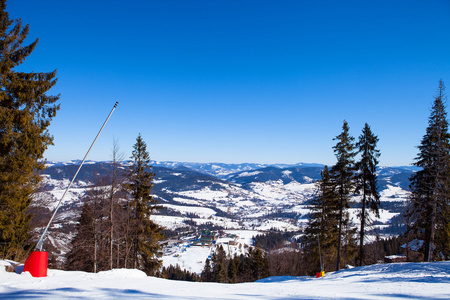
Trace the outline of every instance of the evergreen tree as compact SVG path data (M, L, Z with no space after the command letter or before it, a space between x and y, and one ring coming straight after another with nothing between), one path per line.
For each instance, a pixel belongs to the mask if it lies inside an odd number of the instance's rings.
M338 204L339 217L338 232L337 258L336 269L339 270L341 261L341 255L343 236L349 237L343 230L349 227L350 220L347 212L350 207L350 198L354 190L355 181L354 168L354 159L355 155L354 148L354 138L350 136L348 123L344 120L342 129L342 133L333 139L338 141L336 145L333 147L337 162L331 169L330 176L333 182L339 199Z
M79 218L75 237L71 240L71 249L66 258L65 266L65 270L76 270L81 271L94 272L93 250L94 240L94 232L92 224L95 222L94 214L92 210L92 206L86 201L83 206L82 212L80 218Z
M202 271L201 276L201 280L204 282L211 282L212 280L212 273L210 260L207 258L205 262L205 265L203 270Z
M337 246L339 215L339 198L335 191L334 185L331 180L327 165L321 173L321 180L317 182L317 189L314 197L311 202L311 211L309 220L302 243L307 265L308 273L313 274L320 270L332 270L331 263L335 262L337 254Z
M237 275L238 269L236 257L232 258L234 259L231 259L228 265L228 278L231 284L232 283L236 283L237 281Z
M181 268L178 264L174 267L175 266L171 265L168 267L163 267L161 273L161 277L172 280L195 281L199 282L201 278L195 273L192 273L186 270L181 270Z
M443 81L440 80L437 94L434 101L426 132L422 139L419 149L419 153L415 160L414 165L421 168L410 177L411 182L410 187L411 192L410 203L411 201L410 209L407 216L411 222L410 229L416 236L424 241L423 247L424 261L430 261L440 259L450 259L450 232L449 197L450 185L449 181L450 175L450 136L448 132L448 127L447 114L445 110L445 87Z
M213 279L212 281L216 282L223 283L227 282L227 265L226 254L224 250L222 245L220 245L217 249L212 258L213 267L212 276L213 274Z
M38 43L38 39L26 46L22 46L29 32L28 25L23 26L21 20L10 20L6 8L6 0L0 0L0 6L0 257L18 260L25 256L24 247L28 241L29 223L31 216L26 213L31 201L30 196L35 189L40 180L38 171L44 169L45 165L43 154L47 147L52 144L53 139L47 129L60 106L54 104L60 96L49 96L45 94L56 84L56 71L47 73L21 72L15 70L31 53Z
M378 165L378 159L380 155L380 151L376 149L378 137L373 134L367 122L356 144L356 147L361 155L360 159L356 164L356 168L358 172L356 176L356 193L362 195L361 204L361 209L359 214L360 222L360 233L359 256L359 265L362 266L364 257L364 244L365 228L369 221L369 217L367 211L372 211L379 219L380 197L377 188L376 166Z
M268 267L267 260L262 250L261 249L258 244L257 244L255 248L254 249L250 249L249 253L249 257L248 257L252 275L254 281L264 278L268 276Z
M151 194L151 190L153 186L152 182L155 175L150 170L150 157L146 148L146 144L139 133L132 154L132 163L129 170L127 187L131 195L131 210L132 214L130 222L130 233L132 250L131 254L131 258L134 268L139 268L151 275L160 268L161 262L158 258L162 256L161 247L157 242L163 238L163 228L152 221L150 218L155 209L160 209L157 205L157 200Z

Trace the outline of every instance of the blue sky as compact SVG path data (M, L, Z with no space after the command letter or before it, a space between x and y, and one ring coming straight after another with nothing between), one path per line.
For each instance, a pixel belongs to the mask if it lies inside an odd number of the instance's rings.
M118 141L121 151L127 159L138 134L142 133L152 159L198 162L227 162L285 163L312 162L334 165L333 138L340 133L343 120L348 120L352 136L358 137L366 121L379 138L380 166L411 165L426 127L432 101L441 78L450 86L450 1L218 1L67 0L10 0L6 6L11 19L21 18L24 24L30 24L29 41L39 38L39 44L19 70L40 72L58 70L58 83L50 92L60 95L61 108L49 129L56 143L45 152L46 159L61 161L82 158L115 102L119 105L88 158L92 160L109 160L114 137Z

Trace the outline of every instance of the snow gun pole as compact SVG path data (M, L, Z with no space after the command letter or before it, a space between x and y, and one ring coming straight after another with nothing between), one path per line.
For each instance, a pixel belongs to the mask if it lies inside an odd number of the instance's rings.
M320 267L321 275L322 277L323 271L323 266L321 253L320 242L320 235L317 236L318 242L319 258Z
M116 102L113 108L109 114L91 145L89 149L85 155L78 169L65 191L58 203L57 207L55 209L51 218L41 236L35 248L36 251L42 251L44 238L49 228L49 227L53 220L66 194L70 188L85 161L89 153L93 147L102 131L118 104L118 102Z

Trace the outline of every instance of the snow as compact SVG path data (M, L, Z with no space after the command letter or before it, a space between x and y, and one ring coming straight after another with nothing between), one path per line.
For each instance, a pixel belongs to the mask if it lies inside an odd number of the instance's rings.
M19 298L30 299L132 299L238 299L450 299L450 262L426 263L411 263L383 264L354 268L333 273L327 273L323 278L285 276L271 277L252 283L230 284L185 282L181 281L174 281L152 277L147 277L143 272L136 270L120 269L102 272L96 274L76 271L48 270L48 276L44 278L32 278L27 271L20 274L5 272L5 266L11 264L7 261L0 260L0 299L15 299Z
M254 176L258 175L262 173L261 171L253 171L251 172L244 172L237 175L237 177L245 177Z
M409 192L405 191L401 187L397 186L393 186L388 184L386 189L380 192L380 200L383 201L398 201L405 200L409 197Z
M209 188L211 187L207 187L201 190L191 191L187 191L179 192L178 194L185 196L190 197L197 199L202 199L211 201L216 199L217 198L225 198L229 195L228 194L227 192L219 191L213 191Z
M293 172L289 170L285 170L281 172L285 175L285 176L290 177L292 173Z
M171 209L177 211L184 213L184 214L189 213L194 213L204 218L208 218L217 213L212 209L203 207L185 206L180 206L168 204L162 204L163 207L166 207Z
M168 267L171 265L174 266L179 265L181 269L185 269L191 272L199 274L202 272L206 259L213 253L211 247L193 246L189 243L183 243L178 246L179 249L172 249L177 252L163 257L163 266Z
M206 259L211 257L217 250L217 249L221 244L227 255L234 255L247 254L249 246L253 246L253 237L263 232L258 231L246 230L225 230L223 235L218 238L215 244L208 246L193 246L193 242L197 240L199 234L190 235L182 238L179 240L170 240L164 249L164 254L162 258L163 266L174 266L179 265L181 269L185 269L200 275L201 271L203 270ZM235 243L230 244L231 240Z

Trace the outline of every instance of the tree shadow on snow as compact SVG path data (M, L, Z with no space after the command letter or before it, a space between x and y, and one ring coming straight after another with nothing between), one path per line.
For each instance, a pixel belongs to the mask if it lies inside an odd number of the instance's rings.
M128 299L169 299L171 298L176 299L179 297L171 297L166 295L151 293L130 289L121 289L107 288L92 290L87 290L72 288L57 288L59 289L37 290L25 290L6 292L0 293L0 299L31 299L54 298L60 297L62 299L90 299L93 297L105 297L109 299L115 299L119 298Z
M66 299L82 299L86 297L83 297L66 295L66 293L77 293L86 292L83 290L72 288L57 288L59 289L39 290L23 290L7 292L0 293L0 299L31 299L35 298L54 297L60 294Z
M404 299L425 300L436 300L436 298L435 297L425 296L410 295L400 294L374 294L375 296L384 298L389 299L395 298ZM450 298L450 293L449 296Z

